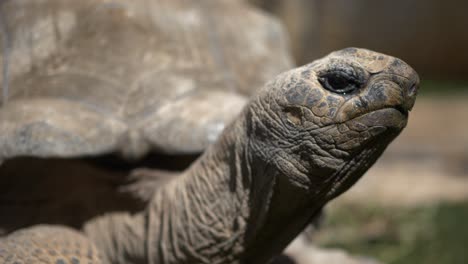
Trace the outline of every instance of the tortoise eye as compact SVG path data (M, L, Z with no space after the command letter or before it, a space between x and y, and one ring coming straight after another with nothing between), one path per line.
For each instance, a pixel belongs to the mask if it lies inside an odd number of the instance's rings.
M326 89L335 93L344 94L350 93L360 88L361 84L354 76L342 71L331 71L333 72L328 72L319 77L318 79L322 86Z

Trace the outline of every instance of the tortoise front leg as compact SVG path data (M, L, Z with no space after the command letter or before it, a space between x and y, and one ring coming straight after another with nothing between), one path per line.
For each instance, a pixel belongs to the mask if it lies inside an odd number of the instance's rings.
M95 245L81 233L70 228L61 226L45 225L40 225L18 230L5 237L0 238L0 263L8 264L19 263L39 263L62 264L70 263L74 264L83 263L104 264L106 262L98 251Z

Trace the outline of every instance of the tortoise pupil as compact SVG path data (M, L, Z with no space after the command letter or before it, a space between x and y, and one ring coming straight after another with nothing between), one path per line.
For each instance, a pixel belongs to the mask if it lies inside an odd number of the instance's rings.
M349 83L347 79L345 77L338 74L333 74L328 78L328 82L330 85L332 87L337 90L341 90L347 87Z
M323 75L318 79L324 88L333 92L336 93L344 94L352 92L358 89L360 85L358 81L352 76L340 71L336 71L334 72L330 72Z

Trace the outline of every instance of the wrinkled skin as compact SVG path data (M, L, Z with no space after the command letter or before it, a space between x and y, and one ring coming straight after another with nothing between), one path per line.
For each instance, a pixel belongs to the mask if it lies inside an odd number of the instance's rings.
M134 214L124 213L112 213L96 217L85 226L84 232L89 239L89 246L95 245L102 256L102 263L267 263L274 255L279 254L294 237L298 235L325 203L342 193L358 180L406 125L409 111L414 105L419 79L415 71L399 59L362 49L350 48L333 53L322 59L280 75L266 85L223 132L219 139L188 169L148 194L149 200L145 209ZM22 247L14 233L0 241L0 248L7 248L6 256L15 251L14 260L26 260L31 253L17 249ZM63 227L37 226L21 231L34 233L44 229L46 233ZM158 173L144 170L134 175L141 180L156 177ZM62 254L59 258L70 259L72 255ZM44 247L41 242L35 241L34 247ZM0 251L0 259L5 259L5 252Z

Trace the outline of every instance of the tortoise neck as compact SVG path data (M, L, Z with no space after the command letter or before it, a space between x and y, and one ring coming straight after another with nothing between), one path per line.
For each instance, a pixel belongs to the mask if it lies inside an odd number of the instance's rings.
M298 216L298 212L304 212L301 202L306 199L296 192L291 200L294 204L279 207L274 204L281 204L285 197L279 193L286 192L288 196L295 192L278 186L278 178L282 178L274 168L253 154L248 135L249 126L245 122L246 118L239 118L225 130L219 140L206 151L203 156L176 180L171 182L153 197L149 211L148 253L155 263L266 263L273 254L281 252L287 244L303 227L310 217L306 215Z
M223 131L218 141L207 149L203 155L177 179L170 182L163 188L155 194L149 206L149 225L148 252L154 263L235 263L244 250L247 222L250 214L249 199L251 192L251 175L244 127L241 120L237 120Z
M309 196L288 183L288 176L280 173L276 166L265 161L265 157L257 154L262 152L250 137L252 129L246 121L252 119L245 115L226 128L218 141L214 144L187 170L156 190L145 210L136 214L124 213L114 213L103 216L87 225L86 232L111 260L117 263L122 259L126 263L136 263L147 262L151 264L194 263L266 263L272 256L281 252L309 221L311 217L319 208L308 206Z

